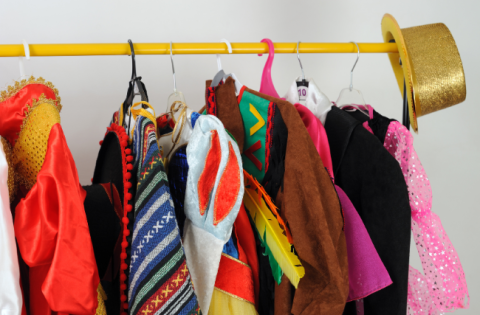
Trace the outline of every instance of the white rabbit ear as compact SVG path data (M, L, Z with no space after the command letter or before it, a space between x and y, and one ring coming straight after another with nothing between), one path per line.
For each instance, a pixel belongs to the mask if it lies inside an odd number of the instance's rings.
M229 154L227 164L221 177L215 196L213 223L215 226L226 218L235 206L237 201L238 195L242 184L241 179L241 172L239 163L231 142L229 142Z

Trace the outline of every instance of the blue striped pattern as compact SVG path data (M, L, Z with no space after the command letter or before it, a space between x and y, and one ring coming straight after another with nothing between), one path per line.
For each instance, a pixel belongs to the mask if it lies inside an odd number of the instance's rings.
M134 218L132 233L130 268L128 283L129 314L145 314L145 310L150 314L199 314L200 312L187 269L173 202L169 190L168 182L157 143L155 131L152 127L153 123L147 118L138 116L133 139L134 166L137 176L137 190L135 195ZM146 135L146 129L151 131Z

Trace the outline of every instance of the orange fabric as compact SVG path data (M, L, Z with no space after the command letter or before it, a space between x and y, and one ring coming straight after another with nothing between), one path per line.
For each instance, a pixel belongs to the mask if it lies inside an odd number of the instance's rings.
M48 99L56 100L55 92L48 86L41 84L29 84L21 89L14 95L1 103L1 112L0 135L8 140L13 147L15 141L18 137L25 116L25 112L27 109L27 105L31 105L33 99L37 99L43 94ZM18 107L20 103L22 107Z
M230 212L235 204L240 188L240 168L233 148L231 142L229 142L229 154L228 161L220 180L215 198L214 211L213 224L216 225L224 219Z
M202 216L205 212L209 202L210 194L214 186L220 163L221 157L221 150L219 138L218 134L216 130L212 130L211 141L211 146L207 154L205 162L205 166L203 171L198 181L198 189L199 199L200 213Z
M234 231L237 241L239 252L239 260L248 262L247 263L250 267L252 271L255 299L255 303L257 310L259 305L259 265L256 248L256 242L250 221L242 201L242 203L240 210L234 223Z
M246 211L243 204L243 202L234 224L233 232L237 241L237 245L239 257L238 260L226 254L222 254L215 284L215 288L219 289L236 298L244 300L252 304L258 309L259 287L259 267L256 249L256 243L252 228Z
M251 303L255 305L255 296L253 286L252 270L246 264L246 262L241 263L232 257L222 253L219 268L215 284L215 287Z
M24 260L30 267L30 302L32 315L51 315L50 310L72 314L94 314L97 307L97 290L99 279L96 263L83 204L86 193L80 186L76 167L60 125L56 123L51 129L45 161L37 177L37 182L16 207L14 227L19 249Z

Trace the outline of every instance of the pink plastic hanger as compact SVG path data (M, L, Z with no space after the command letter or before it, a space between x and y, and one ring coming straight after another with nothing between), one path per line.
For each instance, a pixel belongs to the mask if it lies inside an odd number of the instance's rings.
M271 69L274 57L274 47L272 41L266 38L261 41L262 43L266 42L269 48L269 55L263 71L260 88L259 92L276 98L280 98L274 87L273 82L271 76ZM262 53L257 55L262 56Z

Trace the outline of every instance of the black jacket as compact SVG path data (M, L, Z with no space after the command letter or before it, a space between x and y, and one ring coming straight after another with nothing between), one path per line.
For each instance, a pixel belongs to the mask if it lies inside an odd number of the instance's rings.
M394 315L406 315L409 265L411 215L407 187L402 173L399 164L383 146L379 139L370 133L362 126L361 122L340 109L333 107L327 117L325 125L331 151L335 180L336 184L342 188L349 197L362 219L377 251L391 277L393 284L365 298L364 303L365 314ZM349 302L343 314L356 314L355 307L355 302Z

